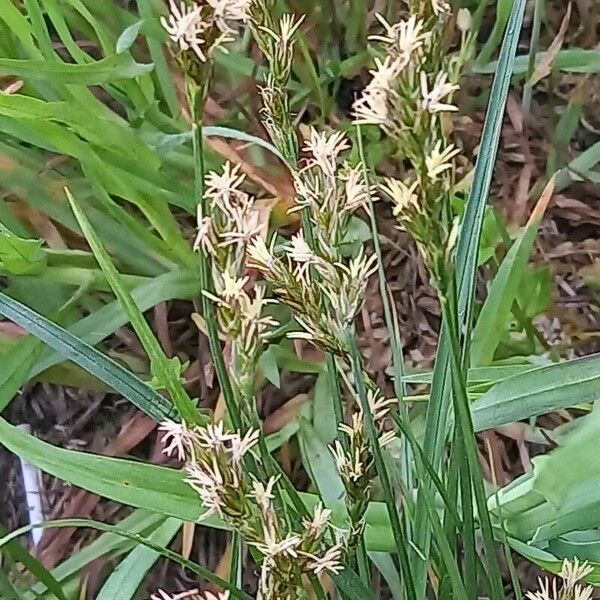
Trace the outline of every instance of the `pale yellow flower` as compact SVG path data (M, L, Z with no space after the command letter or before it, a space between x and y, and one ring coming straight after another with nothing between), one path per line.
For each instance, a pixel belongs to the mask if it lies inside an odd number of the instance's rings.
M452 168L452 164L451 160L461 151L452 144L442 150L442 142L439 141L429 155L425 159L427 173L430 179L435 180L445 171Z
M443 99L453 92L460 88L458 85L447 82L447 74L443 72L438 73L434 82L433 87L429 90L426 72L421 72L420 77L420 83L422 98L422 102L423 108L431 113L449 111L458 111L457 107L451 104L442 102Z
M410 186L399 180L394 178L386 178L383 183L378 187L391 199L394 205L392 209L395 217L400 218L406 215L407 210L422 212L418 196L415 192L418 186L418 181L414 181Z
M169 0L169 14L168 18L162 17L160 19L161 24L173 42L177 44L180 50L184 52L190 49L193 51L201 62L206 62L206 57L203 48L205 41L202 36L208 27L207 23L204 22L201 15L201 7L195 3L188 5L182 1L178 3L174 0Z

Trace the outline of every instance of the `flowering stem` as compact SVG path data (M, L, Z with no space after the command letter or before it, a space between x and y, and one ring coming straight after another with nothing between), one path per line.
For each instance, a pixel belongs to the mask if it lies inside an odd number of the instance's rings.
M404 421L408 424L408 408L403 400L406 393L406 386L404 382L404 364L401 338L398 329L398 320L393 318L390 303L380 244L379 235L369 184L369 174L365 158L361 127L357 124L356 128L359 159L362 165L364 181L367 185L367 210L369 217L374 249L377 259L377 269L380 295L382 302L385 322L390 336L390 342L392 350L394 392L398 401L399 413ZM410 447L406 440L402 440L401 455L403 461L402 468L402 476L407 489L411 490L413 486L412 475L412 455ZM409 532L409 520L406 518L406 527Z
M241 431L242 424L241 415L234 396L230 380L227 371L219 338L218 330L213 303L208 297L202 294L201 299L203 316L206 322L209 345L219 384L233 427ZM202 124L203 112L208 86L208 82L201 86L196 85L193 81L188 81L188 97L192 112L194 172L195 193L202 216L207 216L208 209L204 192L204 168ZM214 292L209 260L205 252L199 251L199 278L202 289L210 292Z
M348 328L346 332L346 342L350 357L353 376L357 394L359 399L376 468L383 490L388 513L403 577L407 600L417 600L412 576L408 559L407 549L408 545L399 516L394 495L386 465L380 448L377 430L367 397L366 388L363 376L363 371L355 334L352 328Z

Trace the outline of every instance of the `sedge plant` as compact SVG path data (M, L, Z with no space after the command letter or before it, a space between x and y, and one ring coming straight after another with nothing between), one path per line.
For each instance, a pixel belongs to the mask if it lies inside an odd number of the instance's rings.
M266 0L224 0L203 5L170 3L171 13L162 23L175 45L177 58L184 74L193 121L196 193L198 200L198 234L194 246L198 251L203 317L232 432L226 432L221 424L201 428L188 423L164 423L168 450L187 462L188 480L209 510L214 511L260 553L260 598L301 597L304 577L340 573L344 561L355 565L368 585L368 565L362 539L373 478L379 477L400 563L404 595L416 599L424 592L422 575L430 564L426 548L415 547L406 513L416 508L393 489L384 448L398 436L384 427L390 406L399 400L386 398L366 374L353 323L361 308L366 284L377 268L378 255L367 256L362 249L348 260L339 252L352 214L370 205L379 193L391 200L396 218L415 240L439 297L450 342L453 410L456 425L449 471L433 478L440 494L460 506L460 515L447 515L442 524L432 507L429 474L416 491L425 495L429 518L438 538L435 548L445 567L437 567L439 594L460 590L474 596L484 586L492 598L501 598L502 586L468 403L461 348L453 252L459 229L452 202L461 151L450 139L450 114L457 109L451 99L474 47L467 11L461 10L456 21L450 19L450 6L441 0L406 3L406 17L394 24L378 15L381 33L371 37L379 46L371 81L353 105L356 125L375 125L394 141L396 159L402 161L401 176L382 180L377 191L371 186L365 165L345 160L352 143L342 132L312 129L302 145L290 115L288 93L295 34L302 22L289 14L275 20L273 3ZM331 449L345 490L347 523L328 547L329 511L318 506L310 521L295 514L281 522L276 506L285 507L279 479L266 452L261 448L262 468L257 468L254 452L262 438L256 426L254 373L260 351L276 322L264 312L268 301L264 284L249 294L247 266L259 272L276 300L289 306L300 329L288 335L308 340L325 352L339 435ZM244 176L229 163L219 172L204 173L201 120L211 80L213 52L234 40L240 27L248 22L270 68L261 90L265 128L292 175L302 227L287 245L278 248L260 232L251 197L242 190ZM340 381L358 406L345 422ZM481 559L476 550L476 532L480 530L485 549L486 576L481 579ZM457 26L458 48L451 53L446 46ZM419 462L433 472L438 468L421 455Z

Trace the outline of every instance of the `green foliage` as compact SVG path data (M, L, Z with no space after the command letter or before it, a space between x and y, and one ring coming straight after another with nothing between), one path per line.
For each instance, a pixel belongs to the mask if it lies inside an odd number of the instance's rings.
M399 324L390 302L375 213L368 198L368 222L353 217L335 256L342 261L372 243L378 260L379 288L392 347L394 391L401 409L393 415L401 437L388 449L380 449L366 394L373 384L366 376L353 328L348 331L347 357L327 356L324 363L298 358L289 342L278 339L291 325L283 321L257 362L264 379L279 388L282 370L317 375L311 403L282 429L260 440L260 461L252 457L245 466L258 481L279 473L281 485L276 497L290 524L296 524L319 502L332 509L335 526L348 526L343 486L328 446L336 437L343 414L340 380L357 391L378 473L376 496L367 509L365 534L356 556L334 580L342 598L375 600L369 573L372 563L386 579L395 598L425 598L428 573L436 573L440 599L472 597L485 587L490 598L503 598L493 544L505 543L534 563L557 572L562 558L576 555L595 564L589 581L600 584L600 502L597 460L588 452L597 439L600 420L590 406L598 399L600 358L590 357L535 368L521 357L510 364L499 364L500 356L518 354L511 344L511 321L527 334L531 353L541 350L531 320L546 308L551 295L549 271L527 267L537 230L537 222L511 240L498 217L486 209L510 78L529 74L547 55L532 46L528 55L515 56L525 1L497 0L494 26L471 70L495 75L471 191L464 207L455 207L462 220L452 273L442 294L444 320L434 373L405 373ZM70 360L85 371L84 386L100 382L158 421L183 418L189 423L206 421L182 385L183 364L166 356L143 314L161 301L198 299L202 289L212 289L206 261L199 264L189 242L197 201L203 198L204 173L220 161L204 141L213 137L245 143L253 162L270 174L277 159L287 162L276 145L248 132L248 80L263 81L268 70L247 55L249 37L234 43L229 54L216 54L214 79L221 88L243 90L216 125L201 126L204 90L192 90L192 126L184 117L158 19L163 3L142 1L128 11L114 1L75 0L0 0L0 78L21 82L9 92L0 92L0 191L50 222L64 248L46 247L9 201L0 203L0 271L9 286L0 296L0 313L30 333L20 340L1 339L0 410L4 410L24 383L51 376L52 367L74 375ZM0 443L51 475L137 509L116 527L77 519L44 526L91 526L104 533L50 572L13 540L23 529L0 539L3 555L25 566L38 582L28 587L0 569L0 596L8 598L75 598L81 591L79 576L90 562L104 555L122 560L101 587L98 598L134 598L157 559L163 556L241 597L240 537L235 537L232 577L228 582L166 548L186 520L222 529L226 523L209 516L180 471L140 462L57 448L18 430L0 417ZM331 117L341 130L351 131L342 103L343 89L370 64L372 52L366 44L370 3L354 0L342 9L339 1L320 6L319 18L300 29L288 87L290 107L320 124ZM586 413L556 435L561 448L533 460L534 470L486 498L473 433L477 432L576 405ZM557 190L581 179L597 180L598 143L567 162L564 157L583 111L581 98L575 97L555 128L547 175L557 171ZM202 298L214 362L232 425L256 426L254 406L241 409L233 395L210 300ZM96 347L129 322L148 355L149 367L140 379ZM363 162L366 181L394 149L375 127L357 128L352 160ZM270 454L294 437L312 485L309 493L296 493ZM599 72L598 52L569 47L556 53L551 68L573 73ZM478 308L473 292L477 268L484 264L491 274L486 301ZM405 408L407 383L430 384L429 393L412 397L414 409ZM424 432L417 400L428 401ZM293 6L310 14L315 2L302 0ZM473 19L478 23L487 3L479 2ZM476 552L476 541L482 540L487 562ZM315 583L315 593L322 600L325 592ZM277 11L287 11L286 2L277 2ZM507 254L495 264L502 244Z

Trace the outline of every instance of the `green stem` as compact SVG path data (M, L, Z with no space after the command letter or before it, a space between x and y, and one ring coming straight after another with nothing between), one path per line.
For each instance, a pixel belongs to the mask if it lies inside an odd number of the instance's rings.
M242 421L239 408L236 402L223 355L223 351L219 339L218 330L213 303L209 298L202 294L201 300L203 315L206 323L209 346L223 398L234 429L242 431ZM204 193L204 165L202 131L202 123L204 104L208 85L198 86L192 82L188 82L188 94L193 117L193 142L195 194L199 204L200 215L206 216L209 212ZM213 285L208 256L203 252L199 252L199 278L202 289L213 293Z
M358 124L356 128L359 159L362 165L363 178L367 186L367 206L374 249L377 259L377 266L379 289L387 329L390 336L390 342L392 351L393 379L394 392L398 401L400 415L405 423L409 424L408 408L404 400L407 392L404 380L404 368L403 353L400 333L398 327L398 320L393 318L383 262L378 228L369 185L370 181L365 156L361 128ZM401 461L401 476L406 489L411 490L414 485L412 473L412 466L413 458L410 446L406 439L402 439L400 451ZM412 522L405 514L405 527L410 539L412 539Z
M368 402L365 383L363 377L363 371L355 335L353 329L347 329L346 341L350 356L353 375L357 393L359 399L376 468L384 494L388 514L399 558L405 586L406 596L409 600L417 600L407 552L408 543L401 523L387 468L380 448L377 430Z

